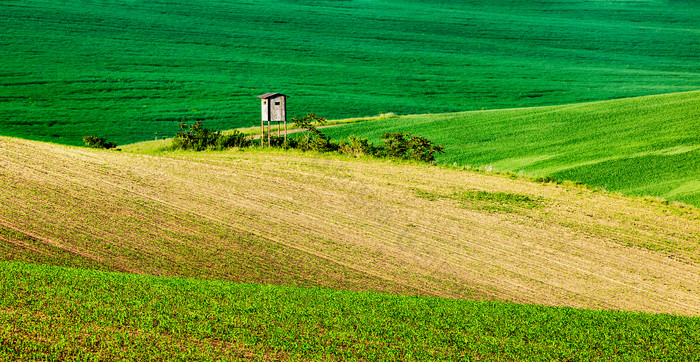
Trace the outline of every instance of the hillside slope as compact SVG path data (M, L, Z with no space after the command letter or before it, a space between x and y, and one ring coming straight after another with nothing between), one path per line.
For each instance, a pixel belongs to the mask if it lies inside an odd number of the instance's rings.
M236 151L211 153L171 153L161 157L76 148L0 137L0 214L2 259L69 265L75 261L83 266L140 273L277 284L315 286L565 306L700 315L700 211L563 186L435 167L287 152Z
M539 176L549 175L559 179L580 181L586 184L634 195L652 195L700 206L700 91L548 107L411 116L355 124L323 130L333 138L338 139L354 134L378 142L380 135L386 132L411 131L446 146L446 153L438 157L438 162L454 163Z
M85 134L96 134L121 144L153 139L155 132L172 136L180 119L205 118L218 130L253 125L260 115L257 95L273 91L291 95L289 116L313 112L332 118L371 116L384 112L414 114L547 105L686 91L700 88L700 72L697 66L700 38L700 3L692 0L587 1L527 0L489 1L355 0L279 1L273 6L261 0L164 0L152 1L76 0L2 0L0 8L0 134L78 145Z

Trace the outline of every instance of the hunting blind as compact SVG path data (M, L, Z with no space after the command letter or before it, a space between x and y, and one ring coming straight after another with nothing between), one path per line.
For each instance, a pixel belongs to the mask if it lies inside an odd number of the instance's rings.
M262 117L261 122L261 147L264 147L265 122L267 122L267 138L268 147L270 147L271 123L277 123L277 136L280 137L280 128L282 121L284 124L284 143L286 147L287 141L286 100L288 96L278 93L267 93L258 96L261 100Z

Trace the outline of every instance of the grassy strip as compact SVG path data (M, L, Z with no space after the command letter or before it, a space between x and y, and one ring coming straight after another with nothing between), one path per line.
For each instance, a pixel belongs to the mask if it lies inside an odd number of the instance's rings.
M523 360L693 360L700 346L700 318L563 308L339 291L327 289L310 289L145 276L43 266L13 262L0 264L0 359L161 359L182 358L227 359L240 358L378 360L492 359Z
M458 190L450 194L445 195L435 192L431 192L419 189L414 189L417 197L435 201L442 198L456 200L460 203L462 207L493 212L516 212L521 209L530 209L538 207L542 205L542 200L538 198L533 198L529 196L515 193L496 192L492 192L480 190Z

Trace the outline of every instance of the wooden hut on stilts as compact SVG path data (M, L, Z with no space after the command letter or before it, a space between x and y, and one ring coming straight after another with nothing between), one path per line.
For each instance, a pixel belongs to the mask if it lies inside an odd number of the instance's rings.
M268 93L257 96L261 99L262 116L261 121L261 147L264 147L265 126L265 122L267 122L267 147L271 146L271 123L277 123L277 136L280 137L281 129L280 131L281 123L284 123L284 145L287 146L287 128L286 105L286 99L288 96L278 93Z

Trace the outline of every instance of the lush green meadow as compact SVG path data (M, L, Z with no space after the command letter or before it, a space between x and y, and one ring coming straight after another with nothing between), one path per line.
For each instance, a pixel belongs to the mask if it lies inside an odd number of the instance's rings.
M259 117L258 94L274 91L290 94L290 116L312 111L330 118L372 116L384 112L410 114L549 105L692 90L700 88L699 53L700 3L691 0L597 1L470 1L448 2L415 0L291 1L276 2L231 0L153 1L79 0L3 0L0 9L0 134L77 145L84 134L95 134L121 144L154 138L155 134L172 136L179 119L204 118L213 128L226 129L255 124Z
M0 360L137 359L200 359L361 360L650 360L697 360L700 348L700 318L607 311L594 311L488 302L476 302L447 299L234 283L113 273L2 261L0 268Z
M586 184L635 195L652 195L700 206L700 92L684 93L549 107L412 116L374 121L326 129L325 133L338 140L353 134L379 142L379 136L385 132L409 131L419 134L445 146L447 152L438 158L438 162L463 165L541 176L549 175L558 179L580 181Z

